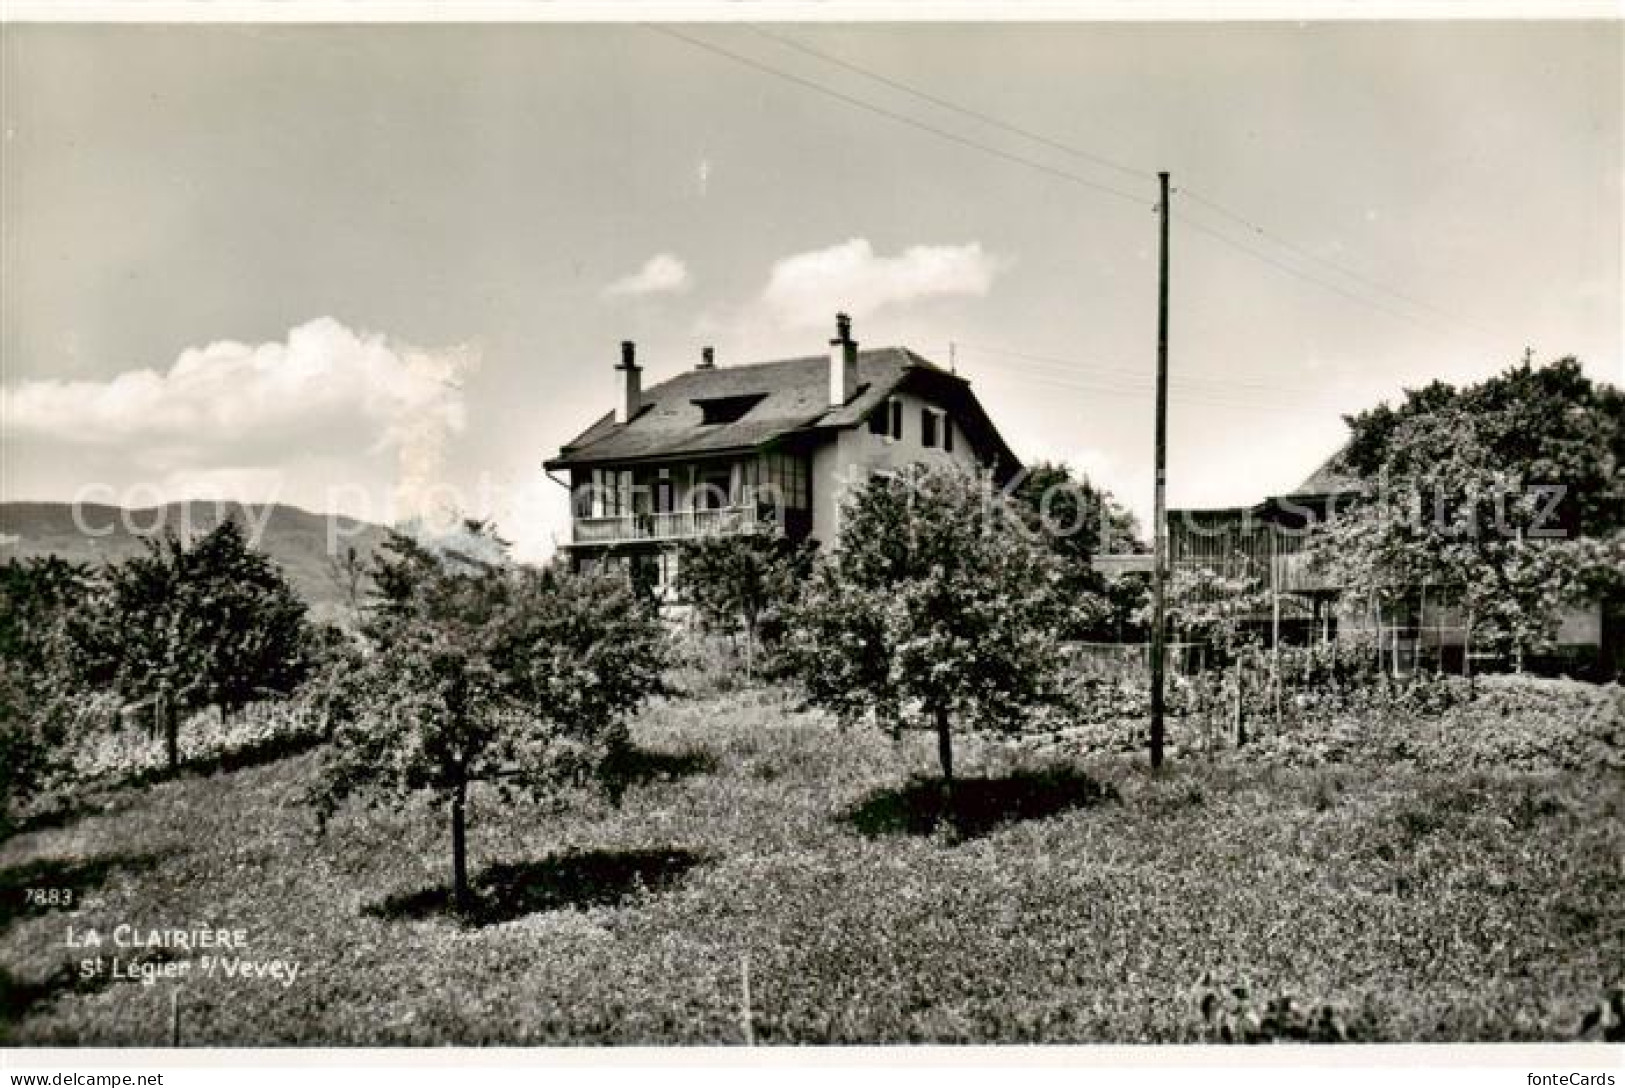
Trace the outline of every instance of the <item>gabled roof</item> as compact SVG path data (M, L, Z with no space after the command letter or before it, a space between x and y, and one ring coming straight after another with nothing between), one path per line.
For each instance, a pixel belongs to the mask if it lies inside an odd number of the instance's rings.
M558 456L546 462L546 468L684 458L753 450L795 435L862 425L876 405L904 387L928 387L965 413L963 424L969 438L992 451L995 461L1013 471L1019 464L969 390L968 382L905 348L891 347L858 353L858 393L844 405L832 408L828 405L829 359L823 355L744 365L689 370L643 391L641 409L627 424L617 424L611 411L562 447ZM759 395L763 399L733 423L704 425L700 401Z
M1334 496L1365 491L1365 483L1344 464L1345 446L1332 455L1307 478L1288 493L1286 497L1309 497Z
M1346 447L1338 450L1297 486L1284 493L1271 495L1250 506L1219 508L1172 508L1167 513L1170 525L1177 521L1212 532L1229 525L1240 525L1256 520L1260 524L1275 520L1299 521L1310 512L1319 511L1312 516L1323 517L1342 497L1366 493L1366 484L1345 464Z

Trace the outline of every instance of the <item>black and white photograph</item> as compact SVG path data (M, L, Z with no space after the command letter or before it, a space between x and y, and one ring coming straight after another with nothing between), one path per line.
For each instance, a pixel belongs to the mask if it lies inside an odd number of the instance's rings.
M1283 3L1273 13L942 10L734 4L464 19L438 4L397 19L335 5L170 5L183 19L16 4L0 30L0 1065L111 1078L8 1083L221 1084L206 1054L278 1048L316 1084L362 1047L448 1056L397 1083L491 1053L785 1054L1000 1055L1185 1054L1178 1084L1244 1050L1356 1070L1375 1053L1500 1062L1496 1080L1400 1070L1402 1084L1616 1085L1625 1073L1625 159L1625 25L1615 4L1368 18ZM1228 1084L1288 1084L1231 1062Z

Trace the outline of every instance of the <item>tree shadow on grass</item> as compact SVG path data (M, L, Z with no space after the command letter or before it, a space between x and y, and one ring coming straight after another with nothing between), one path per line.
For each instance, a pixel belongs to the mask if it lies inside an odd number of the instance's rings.
M491 865L471 880L475 904L464 914L455 909L449 887L441 886L395 895L364 909L363 914L389 919L420 919L437 916L454 917L469 925L484 926L511 921L529 914L566 909L617 905L640 893L661 891L674 885L690 870L708 859L703 855L680 848L621 851L581 851L552 856L536 862Z
M82 819L115 811L121 791L139 790L153 784L188 777L211 777L270 764L306 753L325 743L324 737L310 734L276 736L222 751L192 755L182 760L177 771L171 771L166 764L146 766L115 775L104 775L81 785L80 795L50 799L4 828L0 838L65 827Z
M60 829L87 817L100 815L109 810L104 804L82 797L62 797L51 799L4 826L1 838L15 837L40 831Z
M1019 772L1002 777L961 779L954 783L950 801L940 779L914 779L904 787L875 791L842 815L861 834L871 837L903 834L924 836L945 830L963 839L982 836L1006 824L1047 817L1120 799L1116 788L1066 768L1036 772Z
M111 971L106 970L86 976L78 961L61 963L44 978L36 980L21 979L0 967L0 1025L19 1023L38 1009L68 994L84 995L98 992L123 979L115 979ZM175 961L177 953L162 948L131 957L119 956L124 961L120 969L127 975L139 971L143 965L159 965ZM4 1043L5 1035L0 1031L0 1044Z
M159 782L172 781L188 777L213 777L274 763L308 752L326 743L326 738L316 734L294 734L273 736L234 747L210 752L194 753L183 758L174 772L165 763L143 767L106 783L110 788L137 788Z
M716 756L706 751L694 749L673 753L648 750L631 746L613 753L605 762L602 769L602 778L612 797L619 797L628 787L645 785L657 781L672 781L690 776L713 774L719 766Z
M111 854L82 858L42 858L0 870L0 933L4 933L17 920L26 915L79 907L87 892L102 884L115 871L140 872L152 869L165 855L157 853ZM54 890L71 892L73 901L66 904L30 903L29 892L34 889L47 893Z
M154 853L123 855L100 855L82 859L42 858L0 870L0 935L23 916L61 911L65 907L34 904L29 901L29 889L72 891L74 908L81 904L89 892L98 887L115 871L140 872L152 869L165 855ZM0 967L0 1025L18 1023L34 1011L64 995L93 993L105 988L114 981L109 971L85 977L77 961L62 963L42 979L22 979ZM170 961L174 954L163 948L125 959L130 967ZM0 1031L0 1043L6 1034Z

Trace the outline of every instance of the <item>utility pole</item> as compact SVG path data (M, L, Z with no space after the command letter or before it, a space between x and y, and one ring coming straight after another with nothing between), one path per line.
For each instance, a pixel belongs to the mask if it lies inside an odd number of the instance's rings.
M1153 611L1151 655L1151 694L1150 761L1153 769L1160 768L1164 755L1165 590L1168 564L1166 530L1166 435L1169 265L1169 172L1159 172L1160 194L1160 234L1157 370L1155 413L1155 461Z

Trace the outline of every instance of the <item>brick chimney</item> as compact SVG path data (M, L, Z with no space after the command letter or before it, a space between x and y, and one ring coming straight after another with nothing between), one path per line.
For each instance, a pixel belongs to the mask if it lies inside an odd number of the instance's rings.
M623 341L621 345L621 362L615 369L621 376L619 394L616 404L615 422L624 424L632 419L641 408L641 368L635 363L635 346L633 341Z
M851 338L851 319L846 313L838 313L837 318L837 338L830 341L829 372L829 394L831 407L838 407L847 403L856 393L858 384L857 343Z
M701 370L715 370L714 349L710 346L704 346L701 352L701 360L696 369Z

